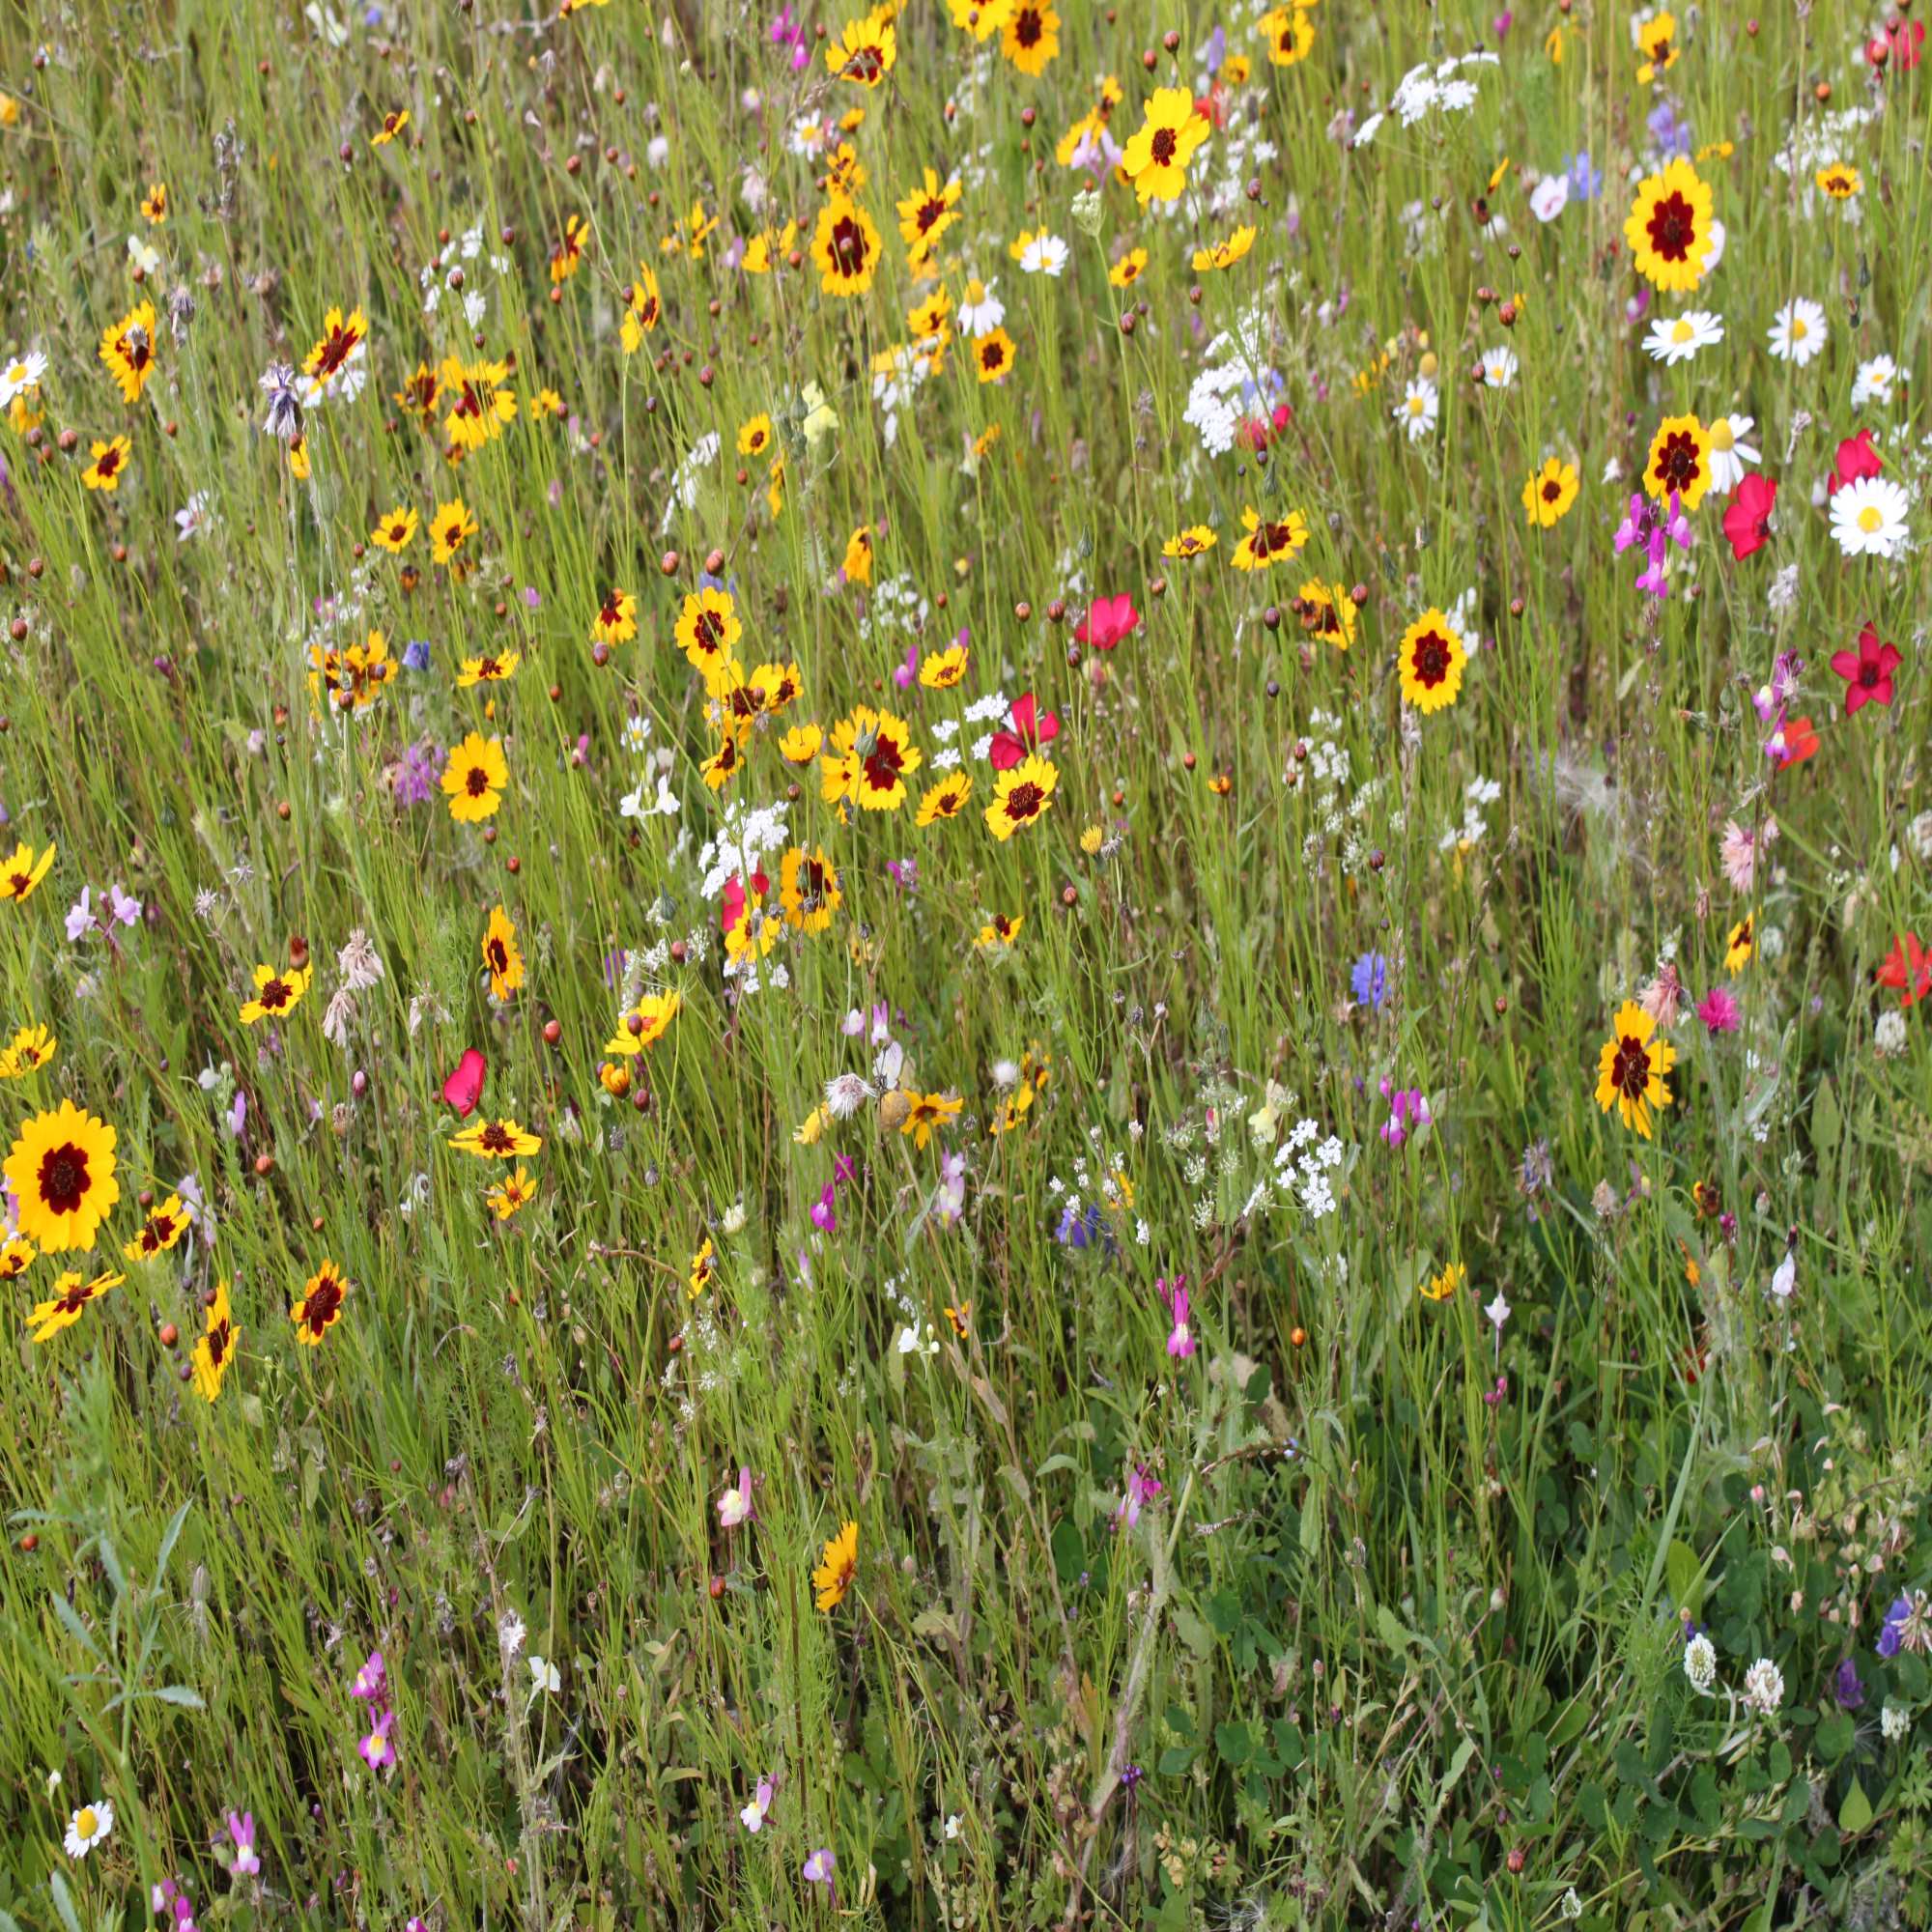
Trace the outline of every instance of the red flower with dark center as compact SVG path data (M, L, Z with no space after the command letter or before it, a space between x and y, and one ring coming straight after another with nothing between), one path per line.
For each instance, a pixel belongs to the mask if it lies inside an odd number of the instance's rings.
M1819 742L1812 721L1806 716L1786 722L1782 728L1783 751L1777 761L1783 767L1807 760L1818 752Z
M1779 488L1776 481L1753 472L1746 475L1738 488L1734 499L1725 509L1722 520L1723 532L1739 560L1748 557L1765 545L1770 536L1770 516Z
M1011 727L999 730L993 736L989 753L990 761L996 770L1009 770L1020 764L1026 756L1052 741L1059 734L1060 724L1056 714L1038 712L1034 695L1029 692L1011 706Z
M1902 661L1902 652L1893 644L1882 642L1869 620L1860 634L1857 650L1835 652L1830 662L1833 671L1848 681L1844 708L1848 717L1869 701L1889 706L1893 696L1892 672Z
M48 1213L57 1215L72 1213L78 1210L89 1189L91 1176L86 1150L71 1142L48 1150L43 1157L39 1172L40 1192Z
M1901 990L1901 1005L1910 1007L1932 990L1932 956L1913 932L1905 932L1897 938L1888 957L1874 972L1875 983Z

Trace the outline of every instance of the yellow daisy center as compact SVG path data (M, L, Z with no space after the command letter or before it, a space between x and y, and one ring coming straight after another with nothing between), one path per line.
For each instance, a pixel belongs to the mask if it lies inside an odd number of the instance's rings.
M94 1837L99 1821L94 1807L88 1806L80 1809L76 1816L75 1827L77 1835L84 1839Z
M1866 533L1875 533L1883 525L1883 514L1877 505L1868 504L1859 513L1858 522L1860 528Z
M1694 333L1693 326L1687 320L1680 318L1674 326L1671 338L1673 343L1680 344L1692 340Z
M1808 327L1803 318L1794 318L1791 327L1791 338L1795 341L1804 339L1808 333Z
M1719 452L1728 452L1734 445L1735 438L1728 418L1719 418L1710 426L1710 439L1713 449Z

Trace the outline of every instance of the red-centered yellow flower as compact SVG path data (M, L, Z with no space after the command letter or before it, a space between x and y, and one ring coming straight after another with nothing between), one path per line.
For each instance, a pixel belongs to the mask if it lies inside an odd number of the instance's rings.
M667 1034L681 1006L680 996L674 991L645 994L622 1018L616 1032L605 1047L605 1052L636 1057L656 1045Z
M190 1225L190 1220L178 1194L171 1194L165 1201L150 1208L137 1235L123 1246L124 1258L130 1262L144 1261L174 1248L185 1236Z
M996 914L983 923L974 941L977 948L987 950L1009 948L1014 945L1024 922L1024 915L1008 916Z
M983 819L997 840L1005 843L1016 831L1037 821L1050 806L1058 777L1056 766L1037 754L1030 754L1017 765L999 773L994 800L984 809Z
M692 1258L687 1275L688 1298L695 1300L709 1287L716 1274L717 1260L712 1240L707 1236Z
M56 1054L57 1043L49 1029L42 1024L29 1024L18 1029L4 1052L0 1052L0 1080L14 1080L32 1074L50 1062Z
M1684 510L1695 509L1712 482L1711 436L1695 415L1663 417L1655 435L1646 459L1643 483L1646 493L1665 503L1674 492L1679 496Z
M633 594L613 586L607 591L591 625L590 634L593 641L612 645L627 641L636 637L637 597Z
M760 412L750 417L740 426L736 439L736 448L740 455L761 459L771 447L775 431L769 414Z
M575 274L581 265L589 233L589 224L582 215L574 213L567 218L562 236L557 245L551 253L549 267L552 283L557 286Z
M204 1332L192 1353L193 1381L198 1394L212 1405L217 1398L241 1339L241 1331L233 1323L228 1282L224 1279L217 1282L213 1299L207 1309Z
M481 822L495 814L508 781L507 764L498 738L484 739L473 731L450 750L440 783L447 796L451 817L462 823Z
M142 301L119 321L106 327L99 340L99 355L101 363L115 379L127 403L136 403L155 366L155 338L156 311L152 302Z
M1601 1049L1596 1099L1603 1111L1619 1111L1625 1123L1646 1139L1652 1136L1652 1111L1667 1107L1673 1098L1664 1078L1675 1064L1676 1052L1668 1040L1658 1036L1655 1018L1639 1005L1626 1000L1614 1019L1613 1036Z
M1134 247L1122 256L1110 269L1108 278L1110 285L1123 289L1135 285L1145 272L1148 265L1148 251L1143 247Z
M952 24L980 43L1003 30L1013 10L1014 0L947 0Z
M866 810L893 810L902 805L907 795L906 779L923 764L923 753L910 743L910 728L901 719L861 704L834 726L831 738L833 750L821 762L826 803L836 803L848 796Z
M469 689L479 685L509 681L521 665L521 652L511 651L498 654L490 654L462 660L455 682L459 689Z
M81 471L84 488L112 493L117 491L131 449L129 440L122 435L105 441L91 441L89 465Z
M1462 638L1440 608L1431 607L1408 627L1399 647L1399 675L1403 698L1420 712L1432 713L1453 704L1460 694L1467 654Z
M38 1251L32 1242L17 1234L7 1236L0 1245L0 1280L12 1280L21 1275L37 1257Z
M970 347L978 380L981 384L995 383L1004 379L1010 371L1013 364L1015 345L1008 332L1002 326L976 339Z
M1042 0L1017 0L1008 16L1002 32L1001 50L1005 58L1027 76L1037 78L1059 51L1060 17L1054 8Z
M896 204L901 238L907 245L909 266L917 268L930 259L942 235L959 220L958 206L964 189L961 181L954 175L942 186L933 168L923 170L923 186L916 188ZM914 330L916 334L931 333L931 329Z
M486 1193L486 1204L498 1222L506 1222L533 1200L537 1191L537 1184L527 1169L520 1166Z
M735 603L727 591L706 588L686 595L674 630L675 640L694 668L707 675L724 664L742 635L742 625L735 612Z
M1163 556L1172 559L1185 559L1200 555L1212 549L1218 541L1216 532L1206 525L1197 525L1181 531L1167 540L1163 546Z
M810 764L819 754L824 739L822 728L813 722L792 726L780 740L778 750L787 764L801 767Z
M763 275L772 272L775 267L786 261L797 240L797 222L788 220L782 230L766 229L753 236L747 243L740 266L747 274Z
M460 497L439 506L432 520L430 530L433 561L440 565L451 565L478 534L478 526Z
M399 554L408 548L418 528L419 520L416 510L407 506L399 506L377 522L370 533L370 541L377 547L391 554Z
M849 21L841 33L831 40L826 49L825 64L830 73L870 89L878 86L896 62L896 37L892 15L897 9L881 7L860 18Z
M1295 554L1308 543L1309 533L1304 517L1298 510L1289 512L1285 520L1264 522L1251 507L1245 507L1242 514L1243 535L1236 545L1230 558L1233 567L1246 572L1265 568Z
M326 314L323 334L305 357L301 368L310 379L310 398L323 395L365 356L368 333L367 318L358 306L345 317L340 307L331 307Z
M950 772L925 791L921 800L916 816L917 826L923 830L942 820L951 820L959 817L972 793L973 781L970 775L959 769Z
M1120 166L1124 177L1132 183L1143 208L1154 199L1171 204L1186 187L1188 162L1211 131L1211 124L1196 110L1192 94L1185 88L1160 88L1149 101L1143 126L1126 143Z
M513 1119L481 1120L451 1138L449 1146L478 1158L520 1159L538 1153L543 1145L542 1138L523 1128Z
M419 361L413 374L406 380L404 386L393 394L393 399L401 411L426 428L434 418L439 404L440 386L437 375L423 362Z
M856 1521L846 1520L838 1535L824 1543L819 1563L812 1572L812 1581L816 1594L816 1607L822 1613L829 1613L841 1604L856 1577L859 1529Z
M1197 273L1220 270L1231 267L1245 257L1251 250L1257 232L1253 225L1244 225L1235 230L1226 240L1208 248L1196 250L1192 257L1192 268Z
M371 137L371 146L386 146L395 139L409 124L411 118L407 109L391 110L384 115L382 125Z
M820 274L822 292L839 298L855 297L870 289L882 249L877 227L863 207L841 195L829 199L817 216L811 253Z
M905 1112L900 1123L901 1134L915 1138L916 1148L923 1151L938 1129L951 1123L963 1109L963 1098L936 1094L923 1094L915 1090L903 1090Z
M124 1282L125 1276L118 1273L102 1273L86 1282L78 1271L69 1270L60 1274L53 1285L53 1295L32 1307L27 1319L32 1341L37 1345L47 1343L56 1334L79 1321L86 1306Z
M1271 10L1261 18L1256 27L1265 43L1270 65L1286 67L1298 63L1312 51L1315 40L1314 25L1305 6L1283 6Z
M92 1251L99 1225L121 1196L116 1174L116 1129L64 1098L57 1109L40 1114L23 1124L4 1167L6 1180L14 1197L16 1227L44 1252Z
M780 905L785 921L804 933L816 934L830 928L834 915L843 903L839 876L821 847L809 854L801 847L792 847L784 854L781 870Z
M1662 172L1643 179L1623 231L1637 271L1662 292L1683 293L1697 287L1715 244L1712 189L1682 157L1673 159Z
M142 215L153 225L164 225L168 217L169 208L168 190L165 183L156 182L152 184L147 195L140 205Z
M927 689L943 690L956 687L964 677L969 662L969 650L964 644L956 642L926 656L922 665L919 679L921 686Z
M1635 28L1638 50L1642 57L1636 71L1637 82L1648 87L1660 73L1675 65L1680 54L1676 37L1676 23L1673 14L1665 10L1657 12Z
M317 644L310 647L311 669L309 683L312 696L319 699L325 690L336 707L361 711L376 700L383 687L397 674L398 665L388 654L386 640L382 632L371 630L364 642L340 649Z
M332 1261L326 1259L304 1285L301 1294L289 1311L298 1343L311 1347L319 1346L329 1328L341 1318L350 1285Z
M440 364L438 373L439 396L448 409L442 427L452 448L465 454L472 453L496 438L516 418L518 405L514 391L509 387L510 370L506 360L483 358L467 361L451 355Z
M525 963L517 940L516 928L503 906L499 904L492 908L481 944L482 961L489 975L493 996L499 1001L508 1000L525 982Z
M872 577L874 554L872 530L870 524L862 524L852 532L841 566L846 582L868 583Z
M1300 619L1304 632L1333 644L1339 650L1347 652L1354 639L1358 607L1347 587L1340 583L1325 583L1319 580L1308 580L1300 587L1296 596L1301 607Z
M1567 514L1577 500L1579 487L1578 473L1575 466L1551 456L1524 484L1521 499L1528 522L1536 527L1550 528Z
M635 354L641 347L645 336L656 329L662 315L662 305L657 275L648 266L640 265L637 280L633 283L620 328L621 345L626 355Z
M1755 952L1754 925L1752 916L1747 913L1745 918L1732 926L1728 934L1724 963L1727 972L1735 976L1748 963Z
M241 1007L239 1016L242 1024L251 1026L265 1019L278 1019L292 1011L305 994L312 977L313 967L284 971L263 963L253 970L254 994Z
M24 901L40 885L50 868L56 855L56 846L51 842L37 856L30 845L21 841L0 867L0 900Z

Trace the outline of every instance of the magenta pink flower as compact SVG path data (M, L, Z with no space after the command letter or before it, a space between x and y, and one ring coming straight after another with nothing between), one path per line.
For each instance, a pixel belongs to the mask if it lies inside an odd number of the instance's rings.
M1074 631L1076 640L1092 644L1096 650L1111 651L1139 626L1140 618L1129 594L1123 593L1117 596L1096 598L1090 607L1087 615Z
M1712 1037L1736 1032L1741 1024L1742 1010L1735 997L1725 987L1718 986L1708 993L1697 1009L1697 1014Z

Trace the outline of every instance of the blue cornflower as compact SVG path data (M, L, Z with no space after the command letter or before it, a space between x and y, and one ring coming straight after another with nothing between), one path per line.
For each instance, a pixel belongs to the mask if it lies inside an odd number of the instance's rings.
M1352 965L1350 976L1351 992L1357 1004L1369 1006L1378 1013L1386 1001L1388 989L1388 962L1385 956L1372 950L1359 956Z

